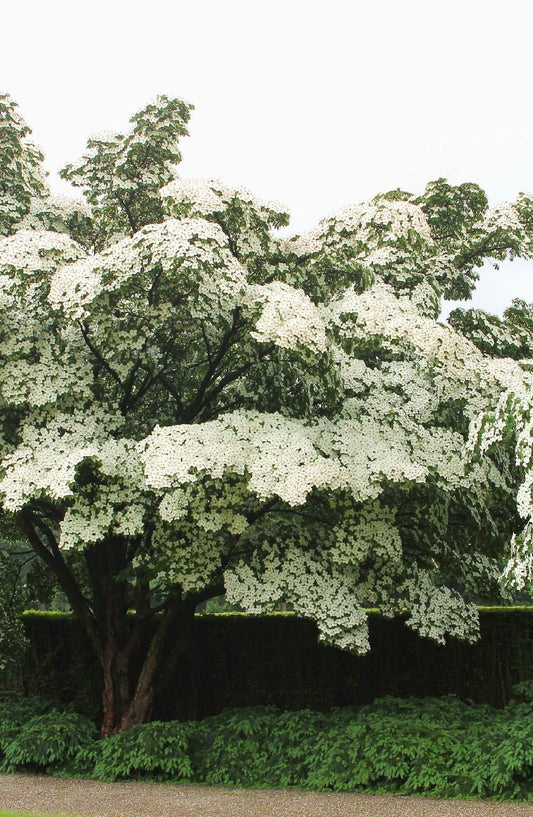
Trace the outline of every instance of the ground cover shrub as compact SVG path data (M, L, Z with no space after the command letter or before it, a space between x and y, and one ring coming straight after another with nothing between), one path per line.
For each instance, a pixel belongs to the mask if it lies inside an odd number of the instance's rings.
M112 781L131 778L137 779L148 778L154 780L190 780L193 773L188 751L189 736L190 728L179 722L174 721L166 723L156 722L136 726L125 732L121 733L102 741L94 769L94 776L101 781Z
M459 793L467 789L476 796L484 796L495 794L518 796L533 792L533 706L529 704L512 704L503 711L487 711L484 718L470 724L467 733L467 740L455 742L450 758L450 777L453 781L455 791Z
M135 727L105 740L98 740L93 723L75 713L48 709L43 702L10 707L0 704L0 741L2 770L42 771L53 774L82 774L102 780L133 779L169 780L254 787L295 787L319 790L350 791L378 791L446 797L496 797L500 799L533 799L533 702L516 700L503 710L467 703L450 696L445 698L401 699L386 697L364 707L335 709L325 713L306 710L284 712L269 706L230 710L201 721L153 723Z
M9 720L19 724L23 724L32 718L49 711L55 706L52 701L35 696L35 697L22 698L14 697L16 698L7 697L0 700L0 721Z
M25 698L6 698L0 701L0 763L5 759L5 749L16 737L19 733L22 726L33 718L44 713L52 708L51 702L45 700L37 697Z
M191 739L190 748L195 781L222 785L262 786L272 785L270 765L272 754L270 746L270 736L280 712L274 707L267 706L230 710L198 722L191 722Z
M299 786L308 776L308 760L312 755L317 738L328 725L328 714L306 710L291 712L281 712L274 707L255 707L229 711L191 725L191 759L194 770L194 779L198 782L230 785L284 787Z
M5 740L3 750L3 759L0 765L0 771L35 771L57 773L76 773L86 771L88 763L94 767L94 747L97 736L96 726L85 717L76 713L53 709L47 712L33 717L25 723L21 724L16 734Z
M407 699L385 698L358 709L340 709L325 713L303 711L282 713L270 707L238 710L207 719L191 728L192 764L196 781L231 785L295 786L320 790L374 790L445 797L527 797L533 794L533 708L528 704L514 704L501 711L482 705L474 706L452 697L442 699Z
M516 684L513 687L513 692L514 700L525 701L533 701L533 680L527 680Z
M272 727L268 742L270 758L268 762L269 776L269 785L285 787L300 786L303 780L307 780L310 772L310 764L316 752L316 746L317 738L327 730L331 719L330 715L324 713L308 710L278 713L276 720Z
M349 720L332 724L328 732L320 736L312 762L310 775L304 785L320 789L350 790L369 788L407 794L424 794L442 797L484 796L528 797L533 790L533 708L529 705L512 705L503 710L494 710L487 706L471 706L453 697L442 699L403 699L385 698L355 712Z

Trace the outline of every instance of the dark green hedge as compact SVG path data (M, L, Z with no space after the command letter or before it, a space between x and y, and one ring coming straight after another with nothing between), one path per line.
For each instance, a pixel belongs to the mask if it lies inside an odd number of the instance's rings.
M416 636L398 620L391 621L373 613L370 617L371 652L362 658L318 644L315 625L288 615L253 617L238 615L196 616L191 645L167 691L157 702L154 717L162 720L203 718L231 707L274 705L286 710L362 705L384 695L425 697L455 694L461 698L502 708L509 701L513 684L533 678L533 608L486 608L481 611L481 640L473 645L453 640L443 647ZM98 718L101 683L99 670L86 639L77 622L68 616L26 613L23 620L32 646L26 672L26 692L75 703L76 710Z

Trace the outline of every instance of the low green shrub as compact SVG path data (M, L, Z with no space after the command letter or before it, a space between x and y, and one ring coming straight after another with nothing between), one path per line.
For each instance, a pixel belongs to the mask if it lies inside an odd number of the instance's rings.
M195 781L222 785L265 786L270 784L269 767L271 752L269 745L271 731L279 715L278 710L274 707L249 707L249 708L230 710L196 723L190 722L191 738L190 749Z
M503 710L466 703L456 698L401 699L386 697L360 708L334 709L326 713L308 711L281 712L272 706L231 710L198 722L156 722L136 727L103 741L97 739L95 726L84 717L55 709L47 711L43 702L0 705L0 734L1 770L43 771L54 774L84 774L101 780L134 779L170 780L255 787L297 787L317 790L354 791L367 790L446 797L486 797L533 799L533 703L516 700Z
M269 785L279 787L300 786L304 780L308 779L310 764L316 751L316 742L318 738L328 727L331 716L319 712L307 710L279 713L272 727L268 741L270 758L267 758L266 766L269 776Z
M494 710L486 706L470 706L454 698L436 699L403 699L385 698L361 709L346 720L344 713L341 722L332 723L329 730L321 735L316 746L309 776L303 785L319 789L352 790L368 788L406 794L423 794L441 797L478 796L528 797L533 790L533 708L528 705L515 705L503 710Z
M4 720L9 720L21 725L34 717L45 713L54 708L54 703L48 700L35 696L33 697L21 698L17 697L13 698L7 697L0 700L0 723Z
M155 780L189 780L193 773L190 759L188 754L189 730L186 725L176 721L165 723L157 722L133 727L127 731L116 735L101 742L101 748L94 769L94 777L103 781L132 778L138 779L147 778Z
M533 680L526 680L514 685L512 690L515 699L522 701L533 701Z
M52 708L51 703L42 699L35 697L23 699L15 698L6 698L0 701L0 763L4 760L6 747L16 738L19 733L22 726L36 716L43 714Z
M73 713L53 709L43 714L35 716L19 727L17 733L4 740L2 761L0 771L22 771L71 772L84 771L88 751L90 757L97 735L97 730L93 723L83 716Z

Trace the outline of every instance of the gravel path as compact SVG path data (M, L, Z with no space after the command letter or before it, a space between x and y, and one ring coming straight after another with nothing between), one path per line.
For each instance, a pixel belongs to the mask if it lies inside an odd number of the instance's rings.
M463 801L347 793L318 793L295 790L257 790L150 783L126 782L104 784L96 781L70 780L17 774L13 775L0 775L0 808L49 814L69 813L94 817L518 817L533 816L533 803L499 803L483 801Z

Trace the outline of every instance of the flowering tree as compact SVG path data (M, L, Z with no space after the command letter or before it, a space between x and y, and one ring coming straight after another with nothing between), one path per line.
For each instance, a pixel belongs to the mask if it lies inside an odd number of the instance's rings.
M275 230L289 221L285 209L219 183L182 180L176 174L178 138L185 135L191 106L162 97L133 117L130 132L92 137L84 156L63 174L84 192L86 202L52 197L38 172L37 153L27 145L27 130L8 97L2 97L3 127L18 163L1 188L15 202L0 213L1 429L0 493L4 517L15 523L59 584L84 627L103 669L103 736L149 719L155 694L184 648L196 605L222 592L253 614L269 609L279 600L291 601L297 613L316 620L321 639L361 653L369 647L365 605L378 605L387 616L408 610L407 625L440 642L448 634L474 640L478 631L477 612L468 598L497 582L505 543L521 526L512 504L519 482L512 445L496 444L482 457L465 456L470 430L480 428L477 418L497 409L502 394L529 379L519 361L490 355L460 331L438 322L441 297L469 297L483 259L529 254L533 204L522 195L516 204L489 210L485 194L475 185L450 186L442 179L430 184L420 197L396 190L323 221L310 234L283 240Z

